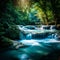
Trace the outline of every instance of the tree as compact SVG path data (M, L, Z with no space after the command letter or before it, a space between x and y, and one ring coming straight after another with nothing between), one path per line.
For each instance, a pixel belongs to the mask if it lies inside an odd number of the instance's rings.
M20 36L19 33L20 35L20 30L19 32L18 28L16 28L16 24L19 23L17 21L19 20L15 21L17 19L14 17L19 16L18 15L14 6L12 2L12 0L2 0L4 1L0 0L1 4L0 5L0 45L1 43L0 47L4 46L4 45L8 46L6 45L10 46L12 42L11 40L18 40ZM17 17L17 18L18 18L19 17ZM10 42L9 43L9 41L10 41ZM2 43L3 43L3 44L2 45Z
M50 0L51 4L52 10L54 16L55 24L56 26L59 22L60 25L59 19L60 21L60 0Z

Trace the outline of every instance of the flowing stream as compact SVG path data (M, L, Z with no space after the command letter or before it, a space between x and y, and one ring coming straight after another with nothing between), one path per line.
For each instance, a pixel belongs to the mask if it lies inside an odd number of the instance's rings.
M57 34L55 33L56 34L52 33L52 34L49 33L45 34L47 33L41 34L34 34L28 33L30 34L25 34L22 32L20 32L20 36L21 40L18 42L22 42L26 47L20 48L16 50L12 50L4 52L5 53L0 54L0 60L43 60L39 58L43 57L41 56L46 56L52 52L56 50L60 49L60 43L56 43ZM52 29L51 28L51 30L52 30ZM2 58L3 57L5 58ZM53 58L53 57L52 56L52 58ZM44 60L45 60L45 59L44 58Z

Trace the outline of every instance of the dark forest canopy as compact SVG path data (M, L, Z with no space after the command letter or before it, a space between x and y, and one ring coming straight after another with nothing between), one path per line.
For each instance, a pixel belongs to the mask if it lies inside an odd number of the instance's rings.
M44 24L53 24L51 23L56 24L60 24L60 0L32 0L34 1L30 0L3 0L5 1L0 0L1 4L0 5L0 15L3 15L3 16L0 17L3 17L4 16L4 14L8 15L6 16L8 21L9 19L10 21L10 19L16 23L18 24L26 24L26 20L28 21L28 25L31 21L31 25L32 23L33 25L36 20L40 20L41 25L42 24L46 23ZM25 22L25 23L23 22L24 20ZM6 19L5 16L4 18ZM30 17L31 15L32 17ZM33 15L34 16L32 16L32 15ZM16 20L17 20L17 21L16 22ZM21 23L19 23L19 22L20 22ZM12 22L12 24L13 24L13 23Z

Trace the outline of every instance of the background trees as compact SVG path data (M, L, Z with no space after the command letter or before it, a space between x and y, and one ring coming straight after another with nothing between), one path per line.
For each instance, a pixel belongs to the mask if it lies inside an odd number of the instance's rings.
M15 26L18 25L25 25L34 24L32 25L37 24L39 23L37 22L40 22L39 25L42 24L48 24L46 25L52 24L56 24L54 25L60 24L60 0L32 0L34 1L30 0L2 0L4 1L0 0L0 37L4 36L4 38L15 39L20 39L18 38L19 36L19 31L17 27ZM7 35L8 34L10 35Z
M60 11L59 13L60 9L60 0L50 0L52 9L53 14L55 22L55 24L60 24L60 20L59 22L60 18Z
M44 12L45 15L44 17L43 16L41 16L43 21L45 21L46 24L55 24L55 25L58 24L58 21L60 25L60 21L59 20L60 20L59 16L60 17L60 12L59 11L60 10L60 1L59 0L37 0L38 1L34 0L34 2L39 4L39 8L42 9L43 12ZM45 20L44 19L45 19Z
M18 18L18 13L17 15L18 11L17 13L16 10L12 2L12 0L2 0L4 1L0 0L0 4L1 2L0 7L0 47L6 47L12 45L12 41L10 40L18 40L20 36L19 32L20 34L20 32L16 26L16 24L20 23L17 21L19 21ZM16 18L17 18L17 19L16 20Z

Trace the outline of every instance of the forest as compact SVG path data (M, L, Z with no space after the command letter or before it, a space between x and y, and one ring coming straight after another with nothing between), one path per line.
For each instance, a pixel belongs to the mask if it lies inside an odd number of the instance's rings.
M16 25L55 25L60 26L60 0L0 0L0 45L1 47L5 47L11 45L12 44L11 40L19 40L19 36L20 36L19 32L20 32L18 28L17 29Z
M22 60L40 60L40 57L43 55L43 58L42 56L41 60L50 60L48 59L53 60L58 60L56 59L60 60L60 50L57 49L60 49L60 43L58 46L57 42L55 46L55 44L46 44L46 43L45 39L43 42L45 41L45 43L41 43L39 45L39 43L35 41L35 42L31 40L33 44L32 43L32 47L31 48L28 44L29 48L27 47L28 48L24 47L20 48L21 44L22 46L26 46L23 44L18 42L21 41L20 35L21 36L20 32L21 32L17 26L20 25L26 26L27 25L35 25L33 26L37 25L42 26L40 25L45 25L49 26L51 25L55 25L59 31L58 32L60 35L59 30L60 32L60 0L0 0L0 60L21 60L19 59L17 58L21 58L21 59ZM53 38L57 36L58 35L54 33L51 35L53 36L51 41L53 42L54 40ZM25 56L26 58L28 54L29 57L29 54L31 54L30 57L27 58L33 57L32 58L34 59L26 59ZM48 36L50 38L52 37L47 35L52 33L48 33L43 37ZM47 56L49 57L45 56L49 53L46 52L52 52ZM37 30L36 30L36 32L42 32ZM30 43L28 39L28 43L26 43L26 44ZM28 35L29 36L27 37L31 37L31 33L30 36ZM14 47L14 43L16 44ZM27 30L24 31L28 32ZM43 34L42 34L40 35L45 35ZM35 34L36 35L39 33ZM35 51L38 50L37 52ZM53 52L51 51L54 50ZM40 55L41 52L41 56ZM24 57L22 58L20 57ZM22 55L21 54L22 52ZM4 59L5 58L7 59Z

